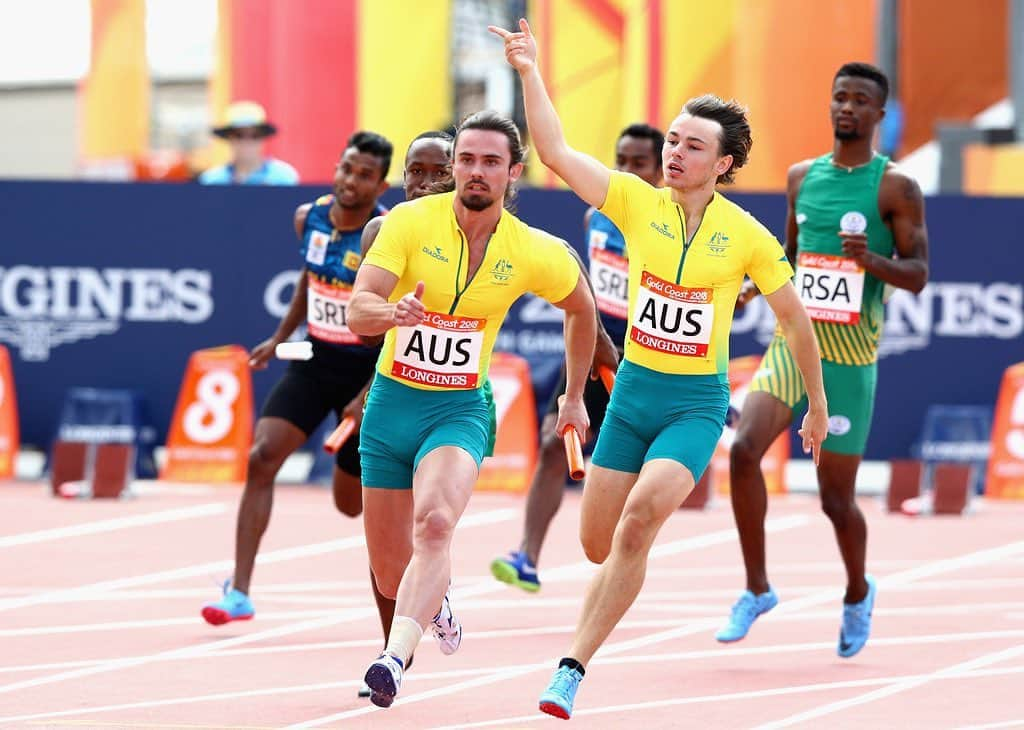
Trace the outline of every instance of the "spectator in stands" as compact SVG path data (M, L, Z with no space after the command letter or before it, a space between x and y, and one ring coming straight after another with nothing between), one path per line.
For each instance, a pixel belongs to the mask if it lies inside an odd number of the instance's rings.
M277 133L276 127L267 121L266 113L262 105L249 101L238 101L228 107L225 124L212 129L213 134L228 141L231 147L231 160L226 164L208 169L198 177L201 184L239 184L294 185L299 182L297 171L286 162L267 156L264 151L265 140Z

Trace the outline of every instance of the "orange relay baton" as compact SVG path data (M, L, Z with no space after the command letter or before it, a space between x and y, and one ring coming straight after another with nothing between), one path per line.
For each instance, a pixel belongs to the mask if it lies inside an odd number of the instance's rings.
M333 454L337 452L347 440L355 430L355 423L353 417L348 416L343 418L337 427L325 440L323 447L326 452Z
M598 375L609 394L611 392L615 382L615 372L606 366L601 366L598 370Z
M562 435L568 463L569 475L573 480L578 481L584 479L585 473L585 466L582 451L582 447L579 434L573 426L567 426Z

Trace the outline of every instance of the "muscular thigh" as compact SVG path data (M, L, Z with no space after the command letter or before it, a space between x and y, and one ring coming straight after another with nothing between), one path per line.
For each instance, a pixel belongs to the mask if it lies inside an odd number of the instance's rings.
M408 490L381 489L363 488L363 518L367 547L375 574L382 575L382 571L391 571L400 577L412 553L413 494Z
M459 518L467 505L478 475L478 466L474 456L463 448L449 445L437 447L423 456L418 465L413 479L414 511L415 515L422 515L435 510L440 510L453 521Z
M583 541L601 545L610 546L612 536L630 492L637 480L638 474L619 471L592 465L584 487L581 508L580 534Z
M870 430L874 404L877 372L877 365L855 366L845 365L824 361L822 367L829 414L829 433L822 446L823 451L841 455L860 457L864 451Z

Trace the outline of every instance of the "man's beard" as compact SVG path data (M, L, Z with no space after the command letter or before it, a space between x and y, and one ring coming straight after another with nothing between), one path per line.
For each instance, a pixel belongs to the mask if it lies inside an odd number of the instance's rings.
M342 195L336 192L335 195L335 201L341 209L352 210L359 209L366 206L366 200L361 200L357 197L348 202L342 199Z
M485 210L494 204L494 198L485 195L474 193L465 193L460 196L460 202L468 209L477 212Z
M857 140L862 137L858 129L854 128L847 130L843 130L838 128L834 128L834 138L841 141L848 141Z

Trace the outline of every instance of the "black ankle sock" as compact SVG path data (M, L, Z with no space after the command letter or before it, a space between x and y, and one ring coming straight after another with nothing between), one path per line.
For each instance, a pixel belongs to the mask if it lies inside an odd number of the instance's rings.
M585 676L585 670L582 664L573 658L568 657L561 659L558 667L566 667L578 671L581 676Z

